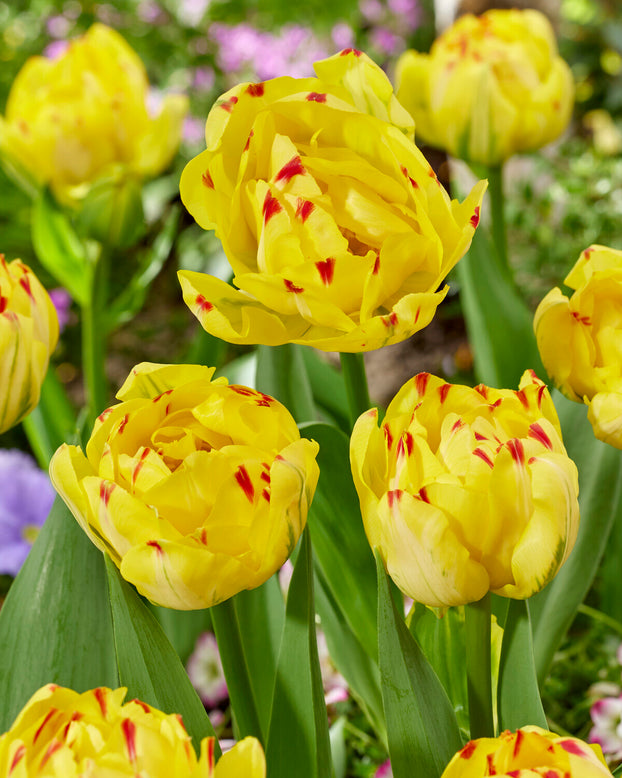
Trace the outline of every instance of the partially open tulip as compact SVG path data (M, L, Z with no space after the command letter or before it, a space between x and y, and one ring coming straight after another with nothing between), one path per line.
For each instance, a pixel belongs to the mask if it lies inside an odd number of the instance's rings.
M427 373L417 375L403 386L390 404L380 428L376 408L363 414L356 423L351 437L351 464L369 544L379 550L389 573L403 593L428 606L451 606L477 601L489 591L521 600L540 590L555 574L572 549L577 533L579 516L577 469L564 450L558 419L548 391L532 371L525 372L518 391L453 385Z
M19 260L8 263L0 253L0 434L12 427L33 410L39 400L41 387L47 371L50 356L56 345L59 331L57 314L51 299L33 272Z
M483 738L470 741L453 758L440 778L483 778L494 775L521 778L601 778L612 775L605 763L599 746L589 745L574 737L559 736L534 726L526 726L514 732L505 731L497 738Z
M243 775L252 778L265 778L265 760L260 743L255 738L246 738L238 743L215 764L214 738L205 738L201 744L201 753L198 760L180 716L173 714L168 715L138 700L123 703L127 690L123 688L112 690L102 687L80 694L67 688L49 684L35 693L22 710L8 732L0 737L0 776L15 778L96 778L119 778L133 776L148 776L152 778L234 778Z
M567 128L574 102L574 85L570 69L559 56L553 29L545 16L536 10L490 10L480 16L466 15L461 17L435 41L428 55L409 50L400 57L396 71L398 98L415 119L417 137L462 159L493 166L501 163L513 154L535 150L557 138Z
M179 275L186 303L208 332L229 342L275 345L289 342L307 344L323 350L366 351L403 340L428 324L447 291L441 282L468 249L478 220L485 184L481 181L462 204L450 199L412 139L413 121L396 99L386 75L366 55L351 49L315 64L316 78L278 78L262 83L240 84L219 98L209 114L206 127L207 149L186 166L180 184L182 200L201 227L216 230L234 273L233 286L209 275L183 270Z
M4 118L0 117L0 154L18 178L26 179L36 185L49 185L59 200L70 203L82 199L94 182L106 177L116 179L129 177L142 178L156 175L169 164L180 142L183 119L187 110L187 99L180 95L170 95L164 98L156 115L151 116L147 102L149 85L144 67L138 56L117 32L101 24L95 24L81 37L70 42L68 48L55 59L37 56L28 60L13 83L7 102Z
M536 310L534 325L538 345L543 364L558 388L570 399L588 404L588 417L598 438L618 448L622 448L622 366L620 340L622 336L622 252L604 246L594 245L584 251L563 283L575 292L568 299L557 286L547 294Z
M143 363L134 368L116 397L122 402L104 411L98 418L84 455L79 447L64 444L53 457L50 467L52 483L96 546L110 555L123 577L154 603L182 610L206 608L241 591L259 586L280 568L293 549L303 529L319 474L315 459L319 445L301 437L295 422L285 407L267 395L243 386L229 385L224 377L212 381L213 368L190 365L159 365Z

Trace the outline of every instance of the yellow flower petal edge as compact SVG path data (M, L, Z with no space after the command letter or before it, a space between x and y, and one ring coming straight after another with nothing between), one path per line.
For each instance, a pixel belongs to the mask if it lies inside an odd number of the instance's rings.
M586 743L574 737L559 736L535 726L525 726L515 732L503 731L498 738L482 738L470 741L454 756L440 778L483 778L490 775L531 777L542 776L546 778L601 778L612 775L604 760L600 746Z
M261 744L250 736L239 742L216 763L214 756L215 738L205 738L201 744L201 752L198 760L180 715L165 713L139 700L124 701L127 688L113 690L101 687L81 693L49 683L37 691L26 704L9 730L0 737L0 775L15 778L28 778L43 775L53 778L77 778L83 775L113 776L128 775L146 775L155 778L265 778L265 760Z
M5 116L0 118L0 155L19 180L29 181L31 186L49 185L60 202L72 205L81 200L95 181L106 178L146 177L157 175L169 164L180 142L182 125L188 106L187 98L179 94L164 97L157 116L151 117L147 105L149 85L143 64L120 34L105 25L95 24L82 36L69 42L68 49L55 59L39 56L30 58L16 77L8 97Z
M494 166L500 164L513 154L535 150L556 139L566 128L570 120L574 101L574 85L570 67L559 57L553 29L545 16L536 10L495 9L478 16L468 14L461 17L434 42L428 55L409 50L401 56L396 66L397 96L415 120L418 137L465 160Z
M552 289L539 304L534 317L534 329L543 364L555 384L568 398L588 405L588 416L596 437L617 448L622 448L622 366L619 343L622 326L622 252L600 245L592 245L582 253L563 283L574 292L569 298L558 288Z
M8 263L0 253L0 433L4 432L19 422L36 407L39 401L40 391L47 369L50 356L56 346L59 332L57 313L46 291L30 268L19 260Z
M375 408L359 416L351 437L350 456L354 483L358 493L365 530L371 547L379 550L389 574L405 594L429 606L443 607L475 602L489 592L522 600L540 590L554 575L567 558L575 542L579 523L577 468L566 454L555 409L545 385L529 370L522 377L518 391L455 385L423 372L406 383L391 402L380 426Z
M208 332L231 343L276 345L289 342L307 344L325 351L363 352L401 341L427 325L446 292L442 281L467 250L478 222L486 183L480 181L463 203L451 200L413 140L413 120L396 99L386 75L362 51L348 50L315 64L317 78L277 78L266 82L239 84L217 100L206 121L206 150L189 162L182 175L180 186L182 201L201 227L216 230L235 275L232 286L206 274L180 270L179 276L185 302Z
M162 365L143 363L134 367L117 396L122 401L102 412L84 452L77 446L61 445L50 463L51 482L95 545L110 556L125 578L154 603L181 610L202 609L222 601L242 590L258 587L279 569L291 553L304 527L319 475L316 442L301 438L294 420L285 407L267 395L244 386L231 385L223 378L212 380L214 369L196 365Z

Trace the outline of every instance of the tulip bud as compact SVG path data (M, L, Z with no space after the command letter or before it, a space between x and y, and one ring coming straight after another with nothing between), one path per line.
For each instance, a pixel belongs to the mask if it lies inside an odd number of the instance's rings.
M389 406L379 429L376 409L361 414L353 430L350 449L353 476L370 545L379 550L389 574L405 594L428 606L451 606L477 601L490 591L503 596L522 599L540 590L555 574L572 550L579 522L577 469L563 447L558 419L548 391L531 370L525 373L517 391L454 385L423 372L404 385Z
M301 439L296 423L285 407L271 397L244 386L229 386L223 377L212 381L213 367L142 364L135 367L116 397L122 402L104 411L98 418L84 455L80 447L64 445L54 455L49 469L52 483L96 546L109 555L124 577L155 604L182 610L207 608L243 590L259 586L278 570L291 553L305 525L319 473L315 459L319 446L313 441Z
M46 291L32 271L18 259L8 264L0 254L0 434L16 424L36 407L39 401L41 387L48 367L49 358L57 343L59 330L56 310Z

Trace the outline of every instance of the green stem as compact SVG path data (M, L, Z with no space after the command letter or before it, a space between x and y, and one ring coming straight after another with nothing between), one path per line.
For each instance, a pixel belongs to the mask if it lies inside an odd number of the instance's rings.
M471 738L495 737L492 702L491 657L491 598L489 592L479 601L465 606L467 684Z
M341 353L340 356L342 369L350 411L351 423L354 424L360 415L371 408L372 404L370 399L364 361L364 357L362 353Z
M236 725L236 735L238 739L248 736L253 736L265 743L244 653L239 621L233 599L231 598L209 609L226 680L234 718Z
M88 301L81 309L82 319L82 360L88 411L89 424L92 425L99 414L107 407L108 395L105 364L107 329L104 317L108 294L109 255L104 247L93 268Z
M622 635L622 623L606 614L596 609L581 603L578 607L577 612L585 615L608 626L611 629L621 635Z
M501 266L509 272L509 266L507 240L505 217L503 183L503 167L500 165L486 169L489 183L489 195L491 206L491 228L493 240Z

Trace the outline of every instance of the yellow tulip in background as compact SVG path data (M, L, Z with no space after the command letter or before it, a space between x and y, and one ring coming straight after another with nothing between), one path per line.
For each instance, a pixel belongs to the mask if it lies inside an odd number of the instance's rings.
M440 778L483 778L494 775L527 778L599 778L612 775L604 761L600 746L586 743L576 738L560 736L534 726L526 726L514 732L505 731L497 738L482 738L470 741L453 758Z
M570 399L588 404L588 417L598 438L618 448L622 448L622 366L620 340L622 336L622 252L604 246L594 245L584 251L563 283L575 291L569 299L557 287L550 291L538 306L534 320L537 341L543 364L558 388Z
M233 286L207 274L179 272L185 301L208 332L229 342L275 345L291 342L345 352L365 351L404 340L430 322L447 289L438 290L444 278L468 249L478 220L485 184L481 181L462 204L451 201L412 139L412 119L397 101L387 77L365 54L348 49L314 65L318 78L279 78L263 83L238 85L221 97L209 113L206 128L207 149L186 166L180 184L182 201L203 229L215 229L234 272Z
M0 434L15 425L38 404L41 387L47 371L49 358L57 343L59 331L57 314L53 304L46 291L32 271L18 259L7 264L4 255L0 255Z
M159 778L265 778L265 762L262 747L255 738L244 738L214 764L214 738L205 738L201 744L201 753L198 759L180 717L174 714L168 715L138 700L122 703L127 691L124 687L113 691L102 687L80 694L70 689L50 684L36 692L21 711L9 731L0 737L0 776L15 778L132 778L138 775Z
M546 387L531 371L525 372L518 391L454 385L423 372L406 383L391 402L380 428L376 408L360 415L351 437L351 459L353 476L370 545L379 550L389 574L404 593L429 607L459 605L480 600L489 590L503 596L523 599L540 590L555 574L572 550L579 522L577 469L563 447L557 415Z
M165 96L156 116L151 117L147 104L149 85L144 66L134 51L117 32L101 24L94 24L82 38L71 41L66 51L55 59L37 56L28 60L13 83L8 99L4 118L0 117L0 158L17 179L30 181L31 186L49 185L58 199L67 204L84 198L93 183L103 178L121 179L134 177L140 179L158 174L169 164L180 142L182 122L187 110L187 98L180 95Z
M154 603L182 610L211 607L242 590L259 586L280 568L293 549L303 529L320 471L315 460L318 444L301 438L295 422L285 407L267 395L242 386L228 386L225 378L211 380L214 368L190 365L158 365L143 363L134 368L116 397L122 401L99 416L84 455L79 447L64 444L53 457L49 471L55 487L96 546L110 555L124 577Z
M478 17L471 15L462 16L434 42L428 55L409 50L400 57L396 67L397 96L415 120L417 138L465 160L492 166L498 165L513 154L538 149L560 136L569 123L574 101L574 85L570 69L558 55L554 32L547 18L537 10L490 10Z

